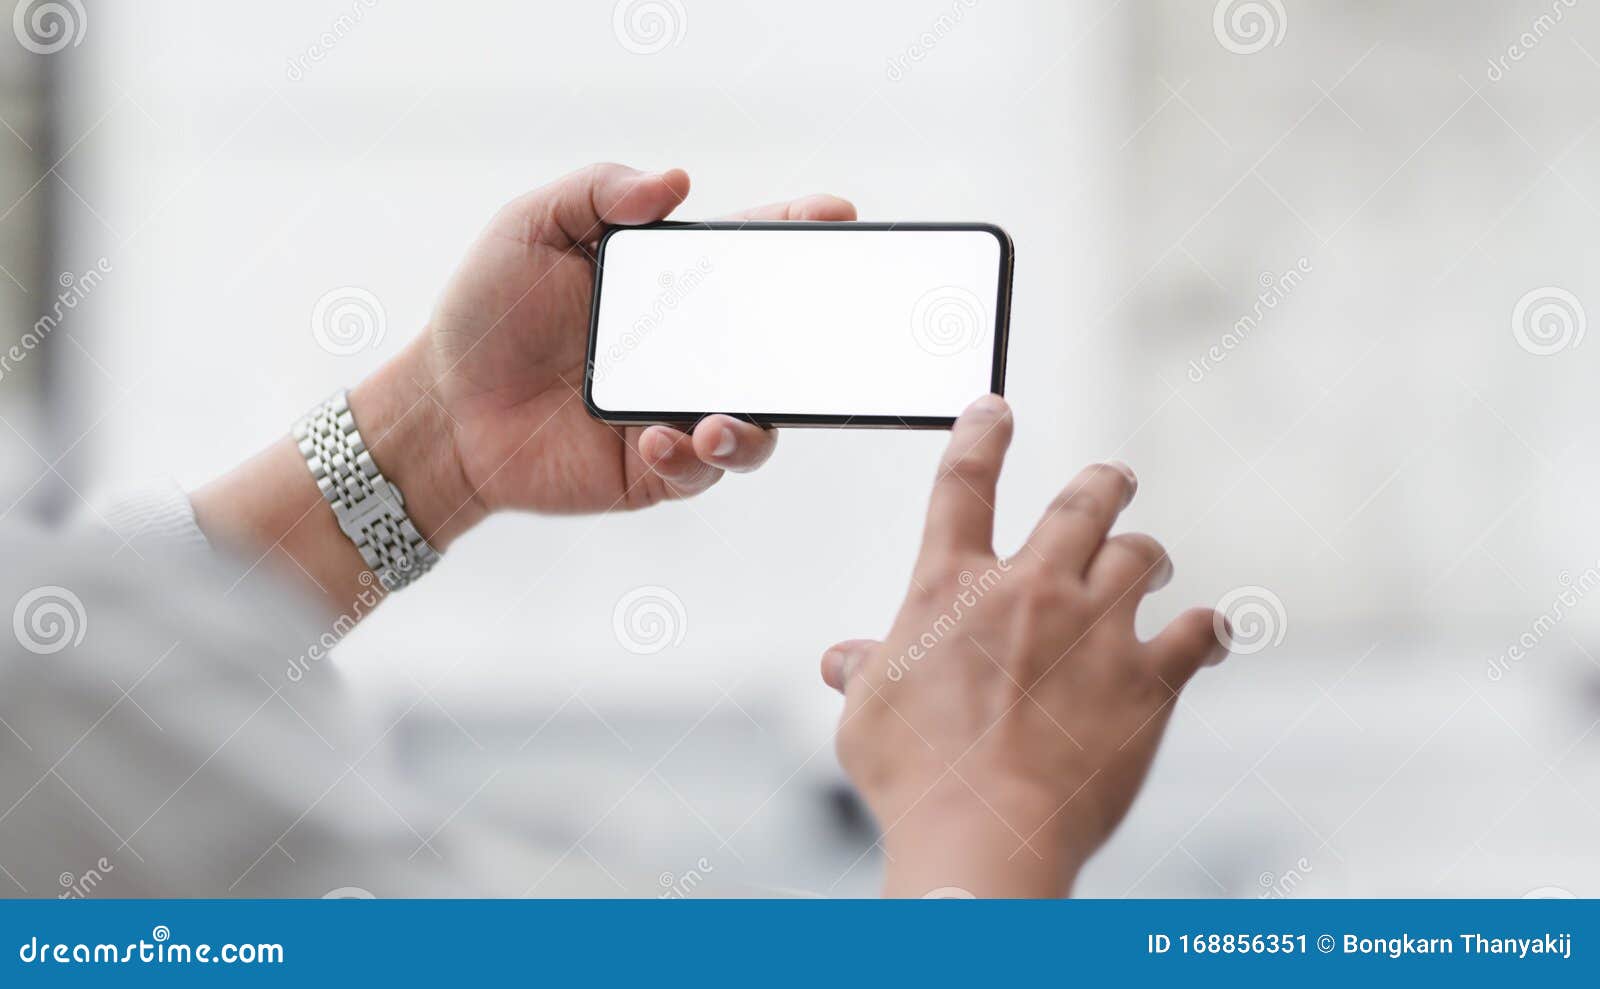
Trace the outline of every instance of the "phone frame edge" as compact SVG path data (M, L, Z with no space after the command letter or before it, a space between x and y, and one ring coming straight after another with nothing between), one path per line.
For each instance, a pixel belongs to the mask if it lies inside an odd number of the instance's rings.
M956 417L934 416L771 414L728 412L621 412L599 408L592 395L605 250L610 237L622 231L649 229L758 230L983 231L996 237L1000 250L993 351L991 355L991 392L1004 396L1015 247L1008 233L995 223L981 222L788 221L727 221L662 221L650 224L609 226L600 237L594 253L595 270L581 397L589 416L614 426L646 425L693 426L706 417L719 414L765 427L809 428L950 429Z

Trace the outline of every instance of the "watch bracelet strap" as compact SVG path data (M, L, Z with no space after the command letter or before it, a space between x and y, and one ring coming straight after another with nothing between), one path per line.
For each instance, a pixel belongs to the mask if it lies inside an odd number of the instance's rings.
M354 543L368 567L387 590L397 590L417 580L437 563L441 555L427 543L405 511L402 491L384 477L369 453L349 407L347 392L342 389L311 410L291 432L322 495L332 509L341 530Z

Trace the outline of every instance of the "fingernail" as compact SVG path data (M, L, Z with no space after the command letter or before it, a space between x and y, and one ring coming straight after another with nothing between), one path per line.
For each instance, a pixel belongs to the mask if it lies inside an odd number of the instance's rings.
M843 654L841 667L843 683L847 684L855 673L860 664L861 654L856 651L848 651Z
M969 406L964 414L971 417L988 419L997 418L1006 411L1006 404L1000 396L992 394L987 394L977 399Z
M720 437L712 454L717 457L726 457L732 454L737 446L737 437L736 432L732 427L724 426Z
M1130 466L1119 460L1107 461L1107 465L1117 470L1125 476L1128 482L1128 491L1127 498L1130 503L1138 487L1138 478Z
M851 659L852 654L846 650L834 648L827 651L823 658L825 666L832 666L838 670L839 676L837 689L843 693L854 670L855 663Z
M1167 586L1174 576L1174 565L1169 557L1163 557L1158 572L1152 582L1152 590L1158 590Z
M1233 640L1233 631L1231 622L1223 615L1216 645L1204 663L1205 666L1216 666L1225 660L1230 653Z

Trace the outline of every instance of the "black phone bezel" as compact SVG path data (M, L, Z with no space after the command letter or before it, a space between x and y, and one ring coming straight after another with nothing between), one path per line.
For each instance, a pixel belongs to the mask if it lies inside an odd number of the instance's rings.
M593 397L593 380L598 339L598 323L606 247L611 237L623 231L649 229L708 230L776 230L799 231L821 230L898 231L979 231L989 233L999 241L1000 252L990 390L996 394L1004 395L1014 254L1013 243L1006 231L992 223L955 222L789 221L664 221L651 224L609 227L601 237L595 250L595 275L581 400L592 417L612 425L659 424L688 427L711 415L721 414L762 426L850 428L949 429L955 421L955 416L838 415L726 411L686 412L662 411L616 411L599 408Z

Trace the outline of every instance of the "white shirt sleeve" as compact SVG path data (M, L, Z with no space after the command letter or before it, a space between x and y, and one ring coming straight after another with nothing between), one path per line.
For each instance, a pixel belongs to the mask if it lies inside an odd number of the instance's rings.
M172 479L160 479L112 489L92 500L76 521L110 530L120 540L140 551L144 548L178 550L206 548L208 544L196 521L192 506L186 493Z
M207 548L183 492L169 485L118 498L86 513L85 523L50 532L10 522L0 526L0 605L12 618L11 634L0 634L0 896L239 896L252 897L522 895L538 878L541 895L607 890L608 884L579 855L551 853L545 865L506 829L480 826L469 807L418 786L397 751L395 729L410 709L380 715L344 688L330 654L339 628L273 575Z

